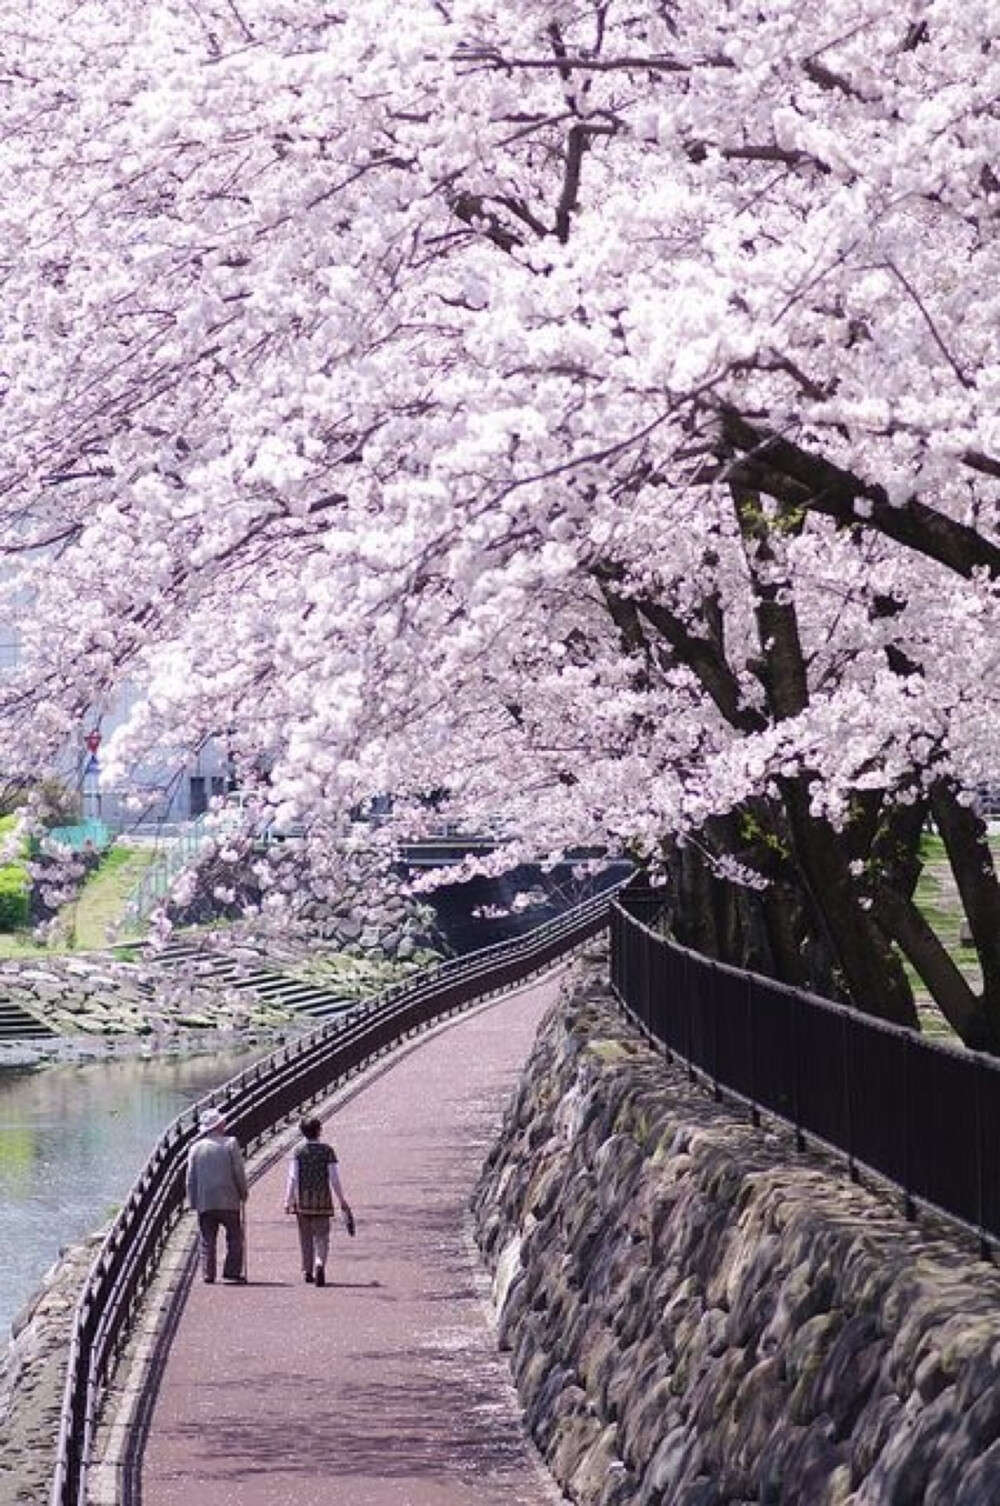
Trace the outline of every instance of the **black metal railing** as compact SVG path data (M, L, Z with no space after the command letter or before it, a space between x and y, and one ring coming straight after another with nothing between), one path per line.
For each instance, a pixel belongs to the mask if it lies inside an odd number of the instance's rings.
M249 1153L257 1148L274 1132L356 1070L404 1038L450 1014L505 990L544 970L607 926L613 890L596 896L526 934L420 972L344 1016L295 1041L249 1068L179 1116L164 1133L106 1236L81 1292L75 1312L50 1506L85 1506L88 1471L101 1404L116 1362L130 1334L166 1244L183 1211L187 1150L196 1133L199 1112L209 1103L224 1107L229 1127Z
M756 1117L762 1109L794 1126L800 1145L810 1136L846 1157L851 1173L864 1166L895 1184L903 1193L908 1217L919 1202L946 1214L977 1236L984 1256L1000 1238L1000 1060L927 1040L914 1032L807 993L713 961L674 943L649 924L657 905L655 892L638 889L620 893L611 918L611 982L619 1001L649 1035L716 1091L744 1101Z

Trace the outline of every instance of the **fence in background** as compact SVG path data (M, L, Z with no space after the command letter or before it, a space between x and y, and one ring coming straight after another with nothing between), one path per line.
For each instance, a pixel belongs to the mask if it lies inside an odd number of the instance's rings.
M112 835L105 823L97 819L89 819L77 824L50 828L45 834L48 839L62 846L79 851L89 846L101 851L109 845Z
M149 918L152 913L168 896L175 880L183 869L192 863L209 840L220 841L220 829L205 815L170 829L163 828L158 832L156 855L128 899L124 912L125 932L134 935Z

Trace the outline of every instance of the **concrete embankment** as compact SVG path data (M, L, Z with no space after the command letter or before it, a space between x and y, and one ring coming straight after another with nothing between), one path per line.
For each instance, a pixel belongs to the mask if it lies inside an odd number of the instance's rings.
M500 1341L509 1353L530 1430L562 1487L580 1506L746 1506L983 1506L1000 1500L1000 1275L940 1223L907 1224L891 1191L853 1185L839 1165L818 1154L797 1152L790 1132L755 1129L741 1110L720 1105L655 1055L614 1009L597 968L583 978L567 1008L550 1016L474 1199L477 1237L494 1274Z
M322 924L266 933L239 926L182 932L173 950L136 949L130 961L110 952L48 955L0 962L0 1004L9 1004L22 1017L0 1031L0 1068L116 1055L218 1047L286 1029L303 1030L315 1025L323 1013L368 999L416 968L438 960L425 912L392 898L373 908L352 892L330 909Z
M102 1234L98 1234L66 1250L58 1263L47 1274L41 1286L15 1326L15 1333L0 1364L0 1506L43 1506L49 1500L55 1464L66 1371L66 1363L76 1302L88 1271L99 1250Z

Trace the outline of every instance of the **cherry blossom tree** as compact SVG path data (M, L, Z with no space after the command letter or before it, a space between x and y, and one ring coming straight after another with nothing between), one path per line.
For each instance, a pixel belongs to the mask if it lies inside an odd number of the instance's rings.
M1 703L20 778L47 767L84 710L110 703L126 681L144 692L104 754L123 768L151 745L193 747L224 728L241 768L265 772L273 805L330 827L374 790L393 790L399 819L417 823L430 789L466 821L503 820L515 834L496 863L598 846L666 874L676 933L716 955L834 994L889 1020L917 1023L906 959L967 1043L1000 1051L1000 893L974 790L997 775L998 264L1000 47L990 7L975 0L916 0L904 17L872 0L696 6L685 0L417 0L397 8L267 0L39 1L29 21L2 19L0 206L5 325L0 479L6 617L18 623L24 658ZM913 901L928 816L942 836L980 963L982 987L967 983Z

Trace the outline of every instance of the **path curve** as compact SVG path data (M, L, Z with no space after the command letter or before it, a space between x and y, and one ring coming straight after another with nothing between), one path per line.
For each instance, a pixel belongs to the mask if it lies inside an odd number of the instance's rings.
M141 1466L141 1506L382 1506L548 1506L563 1499L524 1433L506 1361L498 1354L484 1299L484 1284L468 1234L468 1200L542 1018L559 994L557 975L448 1023L407 1046L332 1100L323 1131L339 1150L344 1186L359 1221L355 1240L336 1227L326 1289L305 1284L299 1271L295 1222L281 1212L285 1162L267 1171L252 1187L249 1220L249 1284L245 1287L193 1285L167 1358Z

